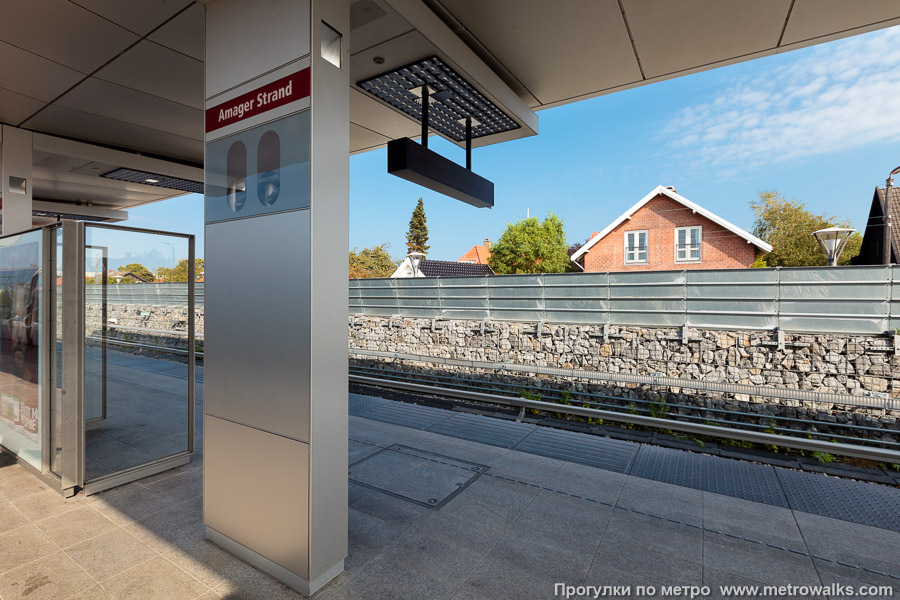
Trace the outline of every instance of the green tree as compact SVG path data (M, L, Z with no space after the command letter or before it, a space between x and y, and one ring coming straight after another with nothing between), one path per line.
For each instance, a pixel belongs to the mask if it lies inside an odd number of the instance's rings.
M130 263L124 266L120 266L117 270L121 273L129 272L149 282L153 282L156 277L152 271L141 264L137 263ZM135 281L135 279L128 277L124 277L121 283L131 283Z
M168 282L188 282L188 259L181 259L174 268L158 267L158 276ZM204 260L197 258L195 261L195 279L199 277L204 270Z
M426 216L422 198L419 198L417 205L413 211L409 224L409 229L406 235L408 252L417 252L426 253L430 247L427 243L428 241L428 229L426 223Z
M551 214L541 222L537 217L532 217L509 224L497 243L492 246L492 253L489 263L492 270L498 274L557 273L568 271L571 262L568 255L563 223L559 217Z
M761 267L824 266L827 262L812 233L817 230L832 227L851 227L850 219L842 219L814 213L806 208L806 204L793 199L789 201L776 191L760 192L758 200L751 202L751 207L756 217L753 228L753 234L772 245L773 251L755 262L754 266ZM862 235L857 232L851 235L839 260L839 265L846 265L859 253L862 242Z
M384 243L379 245L359 251L355 248L349 252L349 278L367 278L390 277L401 263L393 259L388 252L389 243Z

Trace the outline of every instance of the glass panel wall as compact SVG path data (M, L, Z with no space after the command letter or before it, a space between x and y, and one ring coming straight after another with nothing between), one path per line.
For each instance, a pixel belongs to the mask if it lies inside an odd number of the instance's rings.
M42 469L41 451L42 374L44 367L40 331L42 292L42 231L38 230L0 238L0 444L37 469Z
M84 385L85 397L85 483L189 450L190 420L188 345L188 286L193 284L189 270L189 237L85 225Z
M49 288L52 292L52 299L45 299L50 305L51 312L47 320L48 326L52 328L48 337L49 343L54 345L55 351L49 354L51 363L48 367L52 374L50 396L50 434L49 438L50 450L50 470L57 475L61 475L62 462L62 412L61 407L63 394L62 361L62 336L63 294L62 286L64 274L63 267L63 227L55 226L48 228L48 234L51 238L50 246L52 250L52 270L55 274L55 280Z

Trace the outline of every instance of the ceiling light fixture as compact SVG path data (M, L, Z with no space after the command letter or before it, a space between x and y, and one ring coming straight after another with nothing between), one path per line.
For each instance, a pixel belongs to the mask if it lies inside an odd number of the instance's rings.
M119 168L101 175L101 177L127 182L140 184L192 193L204 194L204 186L203 182L196 181L126 168Z

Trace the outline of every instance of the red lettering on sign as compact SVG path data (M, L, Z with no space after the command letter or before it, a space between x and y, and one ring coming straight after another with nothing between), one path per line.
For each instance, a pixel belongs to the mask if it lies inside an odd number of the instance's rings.
M205 115L205 131L209 133L226 126L310 96L310 70L307 68L243 94L206 110Z

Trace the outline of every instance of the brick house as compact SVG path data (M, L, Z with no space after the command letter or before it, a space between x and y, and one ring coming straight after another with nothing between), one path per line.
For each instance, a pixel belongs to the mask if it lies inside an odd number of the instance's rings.
M680 195L672 187L658 186L603 230L592 235L588 242L572 255L571 259L586 272L745 268L751 267L759 253L769 253L773 248L767 243Z

